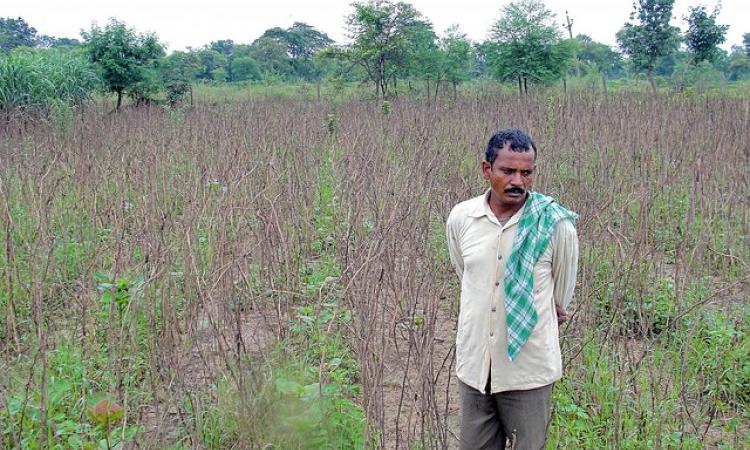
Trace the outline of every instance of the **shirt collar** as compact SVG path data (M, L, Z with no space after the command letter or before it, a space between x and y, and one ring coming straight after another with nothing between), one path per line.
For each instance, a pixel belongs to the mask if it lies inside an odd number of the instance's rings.
M476 198L476 201L468 215L474 218L479 218L486 215L489 218L495 217L493 212L491 210L488 202L491 190L488 188L483 195ZM522 215L526 205L525 204L507 221L503 228L505 228L517 223Z

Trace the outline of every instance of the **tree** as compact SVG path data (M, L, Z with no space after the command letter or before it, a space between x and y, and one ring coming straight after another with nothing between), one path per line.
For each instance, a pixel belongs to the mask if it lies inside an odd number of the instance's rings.
M321 85L324 77L333 78L340 83L344 77L341 72L347 72L341 66L340 61L336 56L337 50L333 47L326 47L316 52L311 59L312 74L316 84L316 96L319 101L321 98Z
M312 61L312 57L320 50L331 45L334 41L326 34L319 31L312 26L301 22L295 22L291 27L284 29L277 27L266 30L261 37L273 40L285 48L291 66L297 77L310 81L317 78L316 69Z
M438 39L430 23L422 22L415 25L405 51L402 55L402 59L395 61L401 69L397 74L410 79L420 79L425 80L428 100L431 94L431 83L434 87L434 97L438 95L440 84L444 77L444 55L438 46Z
M22 46L32 47L35 46L37 39L37 30L29 25L23 18L19 17L17 18L0 18L0 49L7 50Z
M750 58L743 47L739 46L733 46L732 51L729 57L727 79L730 81L736 81L750 79Z
M73 48L81 46L81 42L79 40L71 38L57 38L53 36L42 35L37 38L36 42L36 46L42 48Z
M299 22L295 22L291 27L287 29L286 38L290 55L294 60L310 60L317 51L333 44L333 40L326 34L305 23Z
M691 55L686 51L679 49L677 49L660 58L659 59L653 71L654 75L664 77L668 77L673 76L675 71L680 68L687 69L690 63Z
M163 76L167 80L174 80L191 81L199 77L203 70L203 66L198 52L190 51L176 51L162 59L160 66Z
M447 29L445 35L440 41L440 47L444 55L444 63L445 79L452 84L454 99L457 95L457 88L460 83L467 81L471 78L473 69L475 65L475 59L472 44L468 39L465 34L459 31L458 26L453 26Z
M392 2L388 0L372 0L367 3L352 3L355 10L346 20L348 35L352 42L341 55L363 69L374 86L378 96L386 97L395 83L398 75L404 71L411 40L419 25L425 23L421 15L412 5L402 2Z
M527 81L548 82L561 78L573 57L573 48L570 42L561 40L559 31L554 23L554 14L539 0L516 0L502 8L500 17L492 27L488 44L486 48L488 68L495 77L504 80L517 80L520 93L528 92Z
M584 70L588 72L594 71L611 78L623 75L623 63L621 54L604 43L597 42L587 35L578 35L575 39L579 46L578 57L583 66Z
M717 54L718 45L722 44L726 39L725 35L729 27L728 25L717 25L716 20L719 10L718 6L714 9L713 13L709 14L703 5L695 7L691 7L689 14L685 19L688 24L688 29L685 35L685 41L688 48L692 55L692 63L695 65L703 61L713 62Z
M212 49L203 47L195 52L200 62L201 69L196 77L203 80L225 80L226 72L225 68L227 63L226 58L222 53Z
M634 10L629 17L631 21L637 19L637 24L628 22L616 35L619 46L629 56L632 67L638 72L646 72L652 91L656 92L654 77L654 70L660 58L675 50L679 42L679 29L669 24L671 18L674 0L638 0L634 5Z
M263 73L265 78L269 75L274 75L286 79L293 78L295 73L285 45L277 39L266 36L261 36L252 43L249 50L248 56L255 60Z
M151 70L160 57L164 55L164 49L154 34L138 34L124 23L111 18L104 30L95 25L88 31L81 34L86 43L90 59L101 68L103 79L111 92L118 93L116 110L121 107L123 93L141 83L151 79Z
M233 68L233 75L234 81L257 81L262 79L261 71L256 61L250 57L239 57L234 59Z
M203 69L198 53L190 50L186 52L176 51L162 59L160 66L161 74L167 93L167 99L170 104L174 105L181 101L188 93L192 93L192 89L191 82L196 79Z
M624 68L621 54L604 43L597 42L587 35L577 35L574 40L577 48L577 54L578 62L575 73L580 74L582 69L586 75L597 75L601 78L602 88L605 95L607 94L607 78L614 78L624 76Z
M222 40L214 41L209 44L208 48L219 53L224 56L224 60L225 62L224 67L220 67L225 71L226 75L222 78L228 81L233 81L233 54L235 45L232 39ZM218 67L213 69L216 70Z
M750 58L750 32L743 34L743 44L746 55Z

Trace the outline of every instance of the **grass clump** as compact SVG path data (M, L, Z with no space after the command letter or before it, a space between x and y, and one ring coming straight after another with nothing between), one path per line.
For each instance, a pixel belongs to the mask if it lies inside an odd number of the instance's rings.
M61 339L56 349L48 353L48 368L46 379L42 380L39 362L35 359L18 361L15 369L7 374L5 405L0 411L0 442L4 448L17 448L32 449L46 447L59 449L120 448L126 443L135 441L142 429L125 418L134 413L111 393L116 383L115 374L107 369L105 351L98 354L84 354L81 349ZM41 384L46 383L46 400L41 397Z
M14 51L0 59L0 111L21 108L31 109L48 107L55 104L59 110L59 104L78 105L89 99L92 93L101 88L101 80L93 67L82 54L69 51L35 51L28 48Z

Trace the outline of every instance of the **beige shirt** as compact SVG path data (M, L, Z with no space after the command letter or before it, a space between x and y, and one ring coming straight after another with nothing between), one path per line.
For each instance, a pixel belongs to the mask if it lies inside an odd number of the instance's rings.
M461 281L461 291L456 350L458 378L466 384L483 392L490 373L491 392L495 393L512 390L526 390L546 386L562 377L562 365L555 303L565 308L571 303L577 271L578 241L574 225L568 220L560 221L556 226L548 247L534 267L534 305L539 319L528 340L522 347L515 360L510 361L507 352L507 340L503 282L506 261L511 252L519 220L523 212L523 207L503 225L497 219L487 203L489 189L485 194L455 205L448 218L446 228L448 244L451 261Z

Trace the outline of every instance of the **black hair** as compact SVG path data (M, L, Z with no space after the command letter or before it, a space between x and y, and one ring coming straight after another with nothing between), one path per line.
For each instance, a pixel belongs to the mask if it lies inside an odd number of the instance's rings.
M536 158L537 147L529 136L521 130L516 128L508 128L496 132L490 139L487 145L485 157L486 161L492 164L496 158L498 151L504 148L508 145L511 151L519 152L534 151L534 157Z

